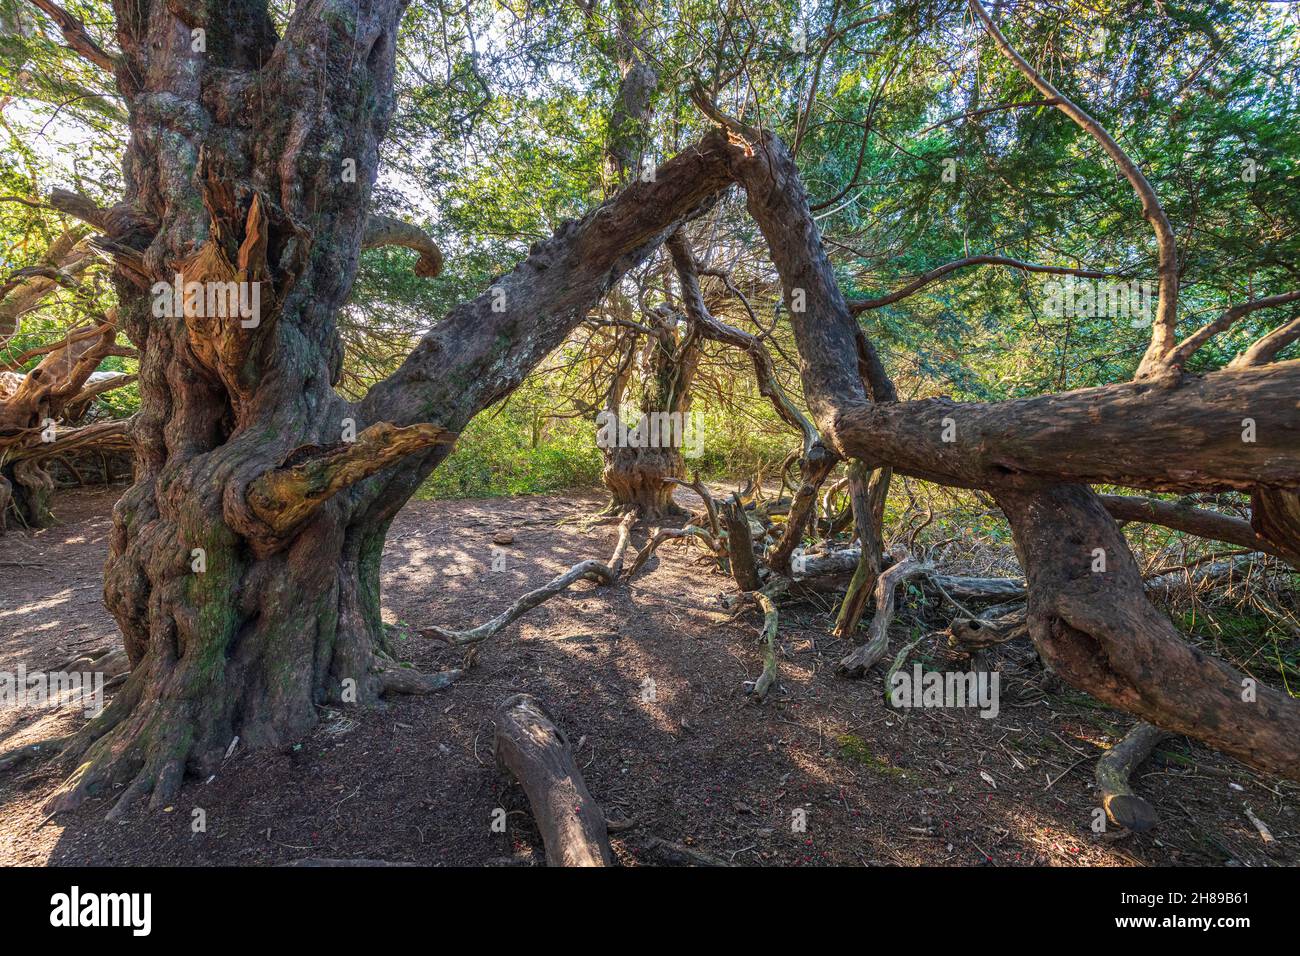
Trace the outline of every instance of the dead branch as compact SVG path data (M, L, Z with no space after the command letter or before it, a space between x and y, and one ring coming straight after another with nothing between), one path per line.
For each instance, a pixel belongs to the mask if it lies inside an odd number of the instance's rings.
M458 435L439 426L427 423L399 427L386 422L378 422L361 431L353 442L343 442L328 448L309 446L295 450L282 465L254 480L247 489L246 497L253 514L276 534L283 534L291 530L313 513L323 502L344 489L372 475L405 456L435 445L453 443Z
M883 546L881 530L884 505L890 479L890 470L886 467L872 472L864 463L855 460L850 467L848 479L852 515L859 542L859 559L839 610L832 634L841 638L848 637L855 632L881 571L883 562Z
M464 674L462 669L451 669L431 674L426 674L408 667L391 667L381 670L378 674L381 695L394 694L424 695L438 692L447 688Z
M800 463L803 480L792 500L782 536L769 550L765 557L767 564L776 573L787 577L791 572L791 557L802 541L805 530L815 511L818 493L823 483L841 459L823 445L819 444L814 446L811 454L804 457Z
M19 380L12 392L0 400L0 434L11 437L25 430L42 428L46 419L59 419L67 403L74 401L95 369L114 346L117 332L115 322L111 319L93 329L73 330L57 348L51 349L42 361Z
M647 840L647 848L651 851L657 853L662 859L671 864L691 866L718 867L729 867L733 864L718 859L693 848L652 836Z
M648 543L640 553L626 575L629 580L639 572L664 542L693 536L700 538L713 553L716 558L724 552L723 539L698 526L688 525L679 528L660 528L654 530Z
M803 439L804 457L809 456L815 446L822 443L817 429L790 398L780 384L771 355L758 337L722 322L713 316L705 303L699 282L700 270L684 230L677 230L666 242L680 283L684 309L694 323L702 337L739 348L750 356L760 394L770 401L779 417L799 431Z
M888 649L889 635L888 630L895 612L896 593L899 586L911 578L929 572L932 566L927 563L917 561L900 550L896 562L880 574L875 587L876 609L870 624L866 643L856 649L841 660L836 670L845 677L860 677L882 658Z
M1023 606L994 616L981 615L974 618L957 618L952 621L948 630L949 645L969 651L979 650L1009 641L1028 634L1027 609Z
M694 491L704 504L705 514L709 522L710 529L716 538L720 533L720 527L718 515L717 503L704 484L699 478L698 473L694 473L690 482L671 477L665 478L666 482L689 488Z
M418 227L392 217L371 213L368 217L361 245L362 250L386 246L401 246L415 251L420 254L413 271L418 277L433 278L439 275L443 267L443 253L430 236Z
M750 693L761 702L775 683L778 676L778 659L777 638L779 619L779 612L773 596L763 590L753 591L755 599L764 613L764 620L759 639L765 643L763 671L754 683Z
M75 451L92 448L104 452L127 452L131 450L130 431L135 419L131 418L99 422L89 425L71 428L57 428L54 441L37 443L19 449L11 448L7 451L10 459L27 459L39 462Z

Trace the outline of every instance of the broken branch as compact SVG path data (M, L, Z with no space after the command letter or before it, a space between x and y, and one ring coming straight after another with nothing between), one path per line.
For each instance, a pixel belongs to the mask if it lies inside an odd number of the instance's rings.
M322 503L340 491L374 474L401 458L434 445L454 443L458 435L437 425L426 423L399 427L386 422L379 422L364 429L353 442L344 442L327 449L310 446L290 454L290 461L306 452L312 456L300 464L286 464L262 475L250 484L246 494L247 502L256 517L279 535L287 532L311 515Z
M1136 832L1151 830L1158 822L1158 816L1153 806L1133 791L1130 780L1133 773L1153 752L1156 746L1170 734L1148 723L1140 722L1118 744L1106 751L1098 761L1094 772L1106 814L1112 822Z

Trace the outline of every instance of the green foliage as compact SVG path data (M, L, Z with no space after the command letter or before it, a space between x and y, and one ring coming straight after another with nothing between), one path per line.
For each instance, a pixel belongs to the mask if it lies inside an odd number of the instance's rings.
M368 250L339 326L348 350L340 390L355 398L394 369L425 330L511 268L565 219L583 215L614 189L602 162L621 74L616 23L630 11L643 39L641 53L659 74L651 118L636 133L652 161L672 156L710 126L686 93L698 81L725 111L779 133L795 151L833 263L848 296L877 296L942 263L978 252L1108 271L1125 280L1154 278L1154 246L1131 189L1091 138L1051 106L1024 106L1039 95L990 43L962 0L905 0L892 4L758 0L740 7L704 0L638 6L614 2L473 0L464 5L412 4L399 36L396 114L384 151L373 207L426 227L445 253L446 271L434 282L413 276L407 249ZM1300 275L1300 9L1240 0L1174 4L1161 0L1059 3L1002 5L1002 26L1013 44L1113 134L1149 177L1179 235L1183 267L1181 335L1245 299L1295 288ZM991 401L1125 380L1146 345L1148 330L1108 315L1046 315L1049 277L988 267L965 270L862 319L904 395ZM124 114L110 77L68 49L54 24L25 0L0 0L0 194L37 202L57 184L109 203L120 193ZM500 410L473 422L424 490L431 495L517 493L594 484L600 470L591 421L612 368L597 354L611 339L579 332ZM797 439L754 391L746 362L708 348L694 407L706 419L704 457L692 463L707 478L730 478L775 469ZM755 307L752 316L731 297L715 295L710 305L724 321L767 335L788 391L799 394L794 352L764 247L738 196L729 196L697 224ZM67 223L47 210L0 202L0 264L5 272L30 264ZM1255 312L1194 356L1192 371L1216 368L1294 311ZM64 296L29 318L0 360L86 319L91 304ZM962 501L925 533L953 533L967 520L991 536L1005 531L979 502ZM101 0L67 3L105 50L114 48L111 6ZM103 400L112 415L129 413L135 389L121 389ZM628 281L643 288L660 283L661 258ZM94 309L112 306L111 289L96 285ZM292 4L275 0L272 16L283 28Z
M546 438L533 441L531 432L536 423L529 420L525 409L508 408L496 416L488 413L476 417L463 432L454 451L430 476L417 494L416 498L458 498L502 496L552 492L566 489L591 487L598 484L602 462L594 441L595 427L591 422L570 419L547 428Z

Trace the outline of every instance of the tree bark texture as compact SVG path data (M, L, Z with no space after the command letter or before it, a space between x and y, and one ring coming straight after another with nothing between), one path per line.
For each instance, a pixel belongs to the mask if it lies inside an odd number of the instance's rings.
M185 0L117 2L118 88L131 107L125 201L104 219L97 245L114 256L121 326L139 351L141 408L133 428L137 480L115 508L104 596L122 631L133 673L109 706L67 749L78 768L48 804L57 811L121 784L113 813L152 793L153 806L171 801L185 772L211 773L234 737L252 747L284 744L308 732L322 702L367 704L398 684L384 668L378 569L385 533L393 515L449 450L449 441L477 411L507 395L613 285L684 221L706 208L727 180L717 134L533 248L523 263L437 324L395 373L354 404L333 390L343 364L336 315L349 294L367 231L369 197L392 108L394 53L403 0L304 0L279 37L263 5L251 1L214 8ZM155 285L180 281L259 283L261 311L252 325L228 317L156 313ZM206 30L206 51L192 49L195 29Z

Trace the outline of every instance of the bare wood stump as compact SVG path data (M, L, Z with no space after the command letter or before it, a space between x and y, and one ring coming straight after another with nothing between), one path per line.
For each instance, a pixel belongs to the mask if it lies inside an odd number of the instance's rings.
M758 568L755 559L751 532L746 514L738 496L733 494L731 499L722 506L722 514L727 530L728 553L733 577L742 591L756 591L761 585Z
M548 866L609 866L612 859L604 813L589 792L563 732L557 727L538 700L526 693L506 698L497 709L494 747L499 766L508 771L519 781L527 797L544 843Z

